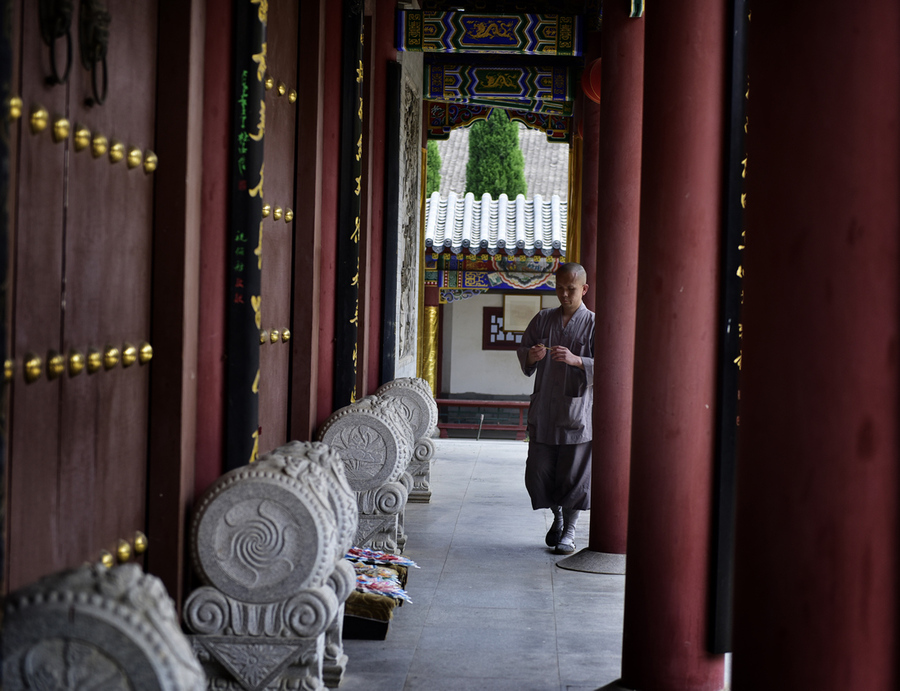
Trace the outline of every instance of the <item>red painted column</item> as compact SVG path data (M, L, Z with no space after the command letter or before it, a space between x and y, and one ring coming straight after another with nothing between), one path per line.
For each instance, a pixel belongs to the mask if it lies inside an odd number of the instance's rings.
M322 258L325 102L325 30L326 0L300 3L298 57L298 93L303 96L305 106L298 109L297 170L295 180L295 236L293 321L290 438L298 440L313 440L319 417L319 373L321 268Z
M641 203L628 542L621 685L642 691L719 691L724 685L724 657L705 652L716 397L719 237L721 231L724 81L726 49L725 5L717 0L686 0L676 3L657 3L646 14Z
M325 36L325 80L323 122L323 146L321 228L321 278L319 300L319 353L317 415L316 426L321 425L333 411L333 379L334 357L337 242L340 129L340 89L336 87L340 82L342 7L340 2L326 3Z
M634 358L635 316L636 312L640 205L644 43L644 19L628 19L625 3L613 3L604 9L600 125L599 129L596 275L593 292L596 296L595 372L593 418L592 503L589 550L621 555L626 552Z
M898 322L899 318L898 249L900 170L900 7L892 0L854 4L832 0L787 3L754 0L749 37L749 108L744 325L736 561L733 689L737 691L794 689L887 691L898 688L898 523Z
M581 130L583 138L581 176L581 233L580 262L586 271L588 285L593 287L596 279L597 239L598 221L597 217L598 201L598 179L600 106L583 93L579 93ZM589 66L596 58L600 57L600 32L588 32L586 36L585 65ZM591 311L595 310L595 290L590 290L584 298L584 303Z
M371 178L369 183L370 195L370 257L368 321L367 329L369 342L368 357L368 375L365 391L372 393L379 385L379 373L381 356L383 256L384 234L384 171L386 131L386 83L388 62L396 60L397 52L394 46L394 24L396 20L396 3L389 0L378 0L375 4L373 63L370 70L371 128L370 132Z
M204 53L203 106L203 175L201 185L201 209L200 246L197 399L208 402L198 408L195 457L195 495L199 496L222 473L224 456L224 400L227 281L229 158L230 154L231 72L220 68L231 61L233 10L232 3L207 0Z

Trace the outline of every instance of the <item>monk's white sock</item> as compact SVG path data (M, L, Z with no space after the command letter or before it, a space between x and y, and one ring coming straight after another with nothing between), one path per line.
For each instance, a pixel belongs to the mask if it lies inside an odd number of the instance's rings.
M553 525L553 529L562 532L564 525L564 516L562 507L558 506L554 506L550 508L554 516Z
M560 542L574 542L574 537L578 519L580 514L580 510L567 508L562 510L564 522L563 534Z

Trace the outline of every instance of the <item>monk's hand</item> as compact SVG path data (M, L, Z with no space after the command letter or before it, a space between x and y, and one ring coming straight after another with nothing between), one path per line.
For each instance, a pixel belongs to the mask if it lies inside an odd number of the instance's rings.
M567 348L563 346L554 346L550 349L551 359L556 362L563 362L568 365L583 368L582 358L574 354Z
M528 352L528 364L533 364L543 359L546 355L548 350L544 344L540 343L531 347Z

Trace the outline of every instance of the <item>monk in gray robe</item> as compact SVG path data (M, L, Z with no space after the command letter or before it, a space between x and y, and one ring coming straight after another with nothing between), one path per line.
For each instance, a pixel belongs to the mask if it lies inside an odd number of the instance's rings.
M583 305L583 297L588 289L585 270L580 264L566 263L556 271L556 292L561 304L558 308L541 310L532 320L525 331L517 352L523 374L536 377L528 415L529 444L525 475L525 482L534 509L551 508L555 520L544 541L561 555L575 552L574 534L580 510L590 509L590 501L594 339L595 315Z

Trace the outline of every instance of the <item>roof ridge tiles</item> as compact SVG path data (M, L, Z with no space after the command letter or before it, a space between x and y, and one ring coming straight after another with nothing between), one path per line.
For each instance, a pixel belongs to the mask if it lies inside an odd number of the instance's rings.
M432 194L426 205L425 246L435 252L449 251L455 254L487 252L492 255L499 253L533 255L537 252L546 256L565 250L568 204L557 195L552 195L549 200L539 194L530 199L520 194L512 201L503 193L496 199L485 193L479 200L471 193L462 196L452 192L445 199L437 192Z

